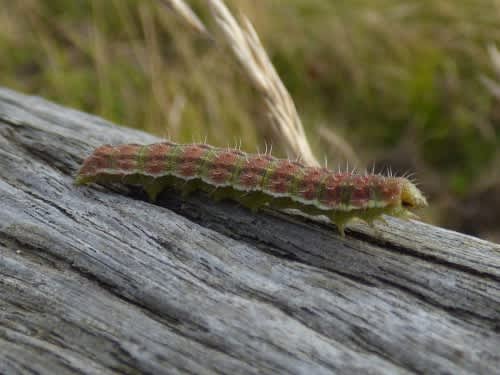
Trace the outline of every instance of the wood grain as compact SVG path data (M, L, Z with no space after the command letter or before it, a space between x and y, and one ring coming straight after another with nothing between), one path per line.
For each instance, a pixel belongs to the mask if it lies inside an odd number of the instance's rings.
M347 238L340 238L333 226L279 213L263 212L254 214L232 202L214 202L199 194L184 200L168 190L156 205L148 203L143 193L133 188L74 187L73 176L84 157L102 143L152 143L159 139L132 129L115 126L102 119L0 88L0 373L84 374L186 374L311 374L350 373L383 374L393 373L500 374L500 245L421 223L388 219L388 225L378 225L376 231L360 224L347 231Z

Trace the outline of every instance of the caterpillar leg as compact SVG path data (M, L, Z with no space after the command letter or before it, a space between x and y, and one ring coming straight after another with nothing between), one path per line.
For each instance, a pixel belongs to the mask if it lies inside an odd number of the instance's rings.
M339 233L341 237L345 237L345 224L340 224L336 223L336 226Z
M345 237L345 228L347 224L350 219L350 216L345 213L337 212L332 212L329 217L332 223L333 222L334 223L341 237Z
M179 191L180 189L181 193L182 198L186 198L192 193L198 189L198 183L195 181L189 181L182 183L179 186Z
M155 202L157 198L159 193L163 190L164 186L163 184L158 181L155 181L151 183L144 186L144 190L145 190L151 202Z
M211 190L209 193L210 198L216 201L220 201L224 199L231 199L236 201L245 207L249 209L254 213L258 211L258 210L264 203L258 199L258 198L255 194L249 193L235 192L235 190L231 188L226 187L222 187Z
M215 201L220 201L229 197L231 197L232 190L224 187L217 187L208 192L209 197Z
M167 186L173 186L175 178L171 176L167 176L162 178L156 179L148 178L150 177L139 177L136 182L132 181L129 183L138 183L143 186L143 188L147 194L151 202L155 202L160 192L161 193ZM137 178L137 177L132 176L132 178Z
M249 209L254 213L258 212L259 208L260 208L268 203L269 199L268 197L262 194L254 193L247 193L240 195L237 199L240 204Z

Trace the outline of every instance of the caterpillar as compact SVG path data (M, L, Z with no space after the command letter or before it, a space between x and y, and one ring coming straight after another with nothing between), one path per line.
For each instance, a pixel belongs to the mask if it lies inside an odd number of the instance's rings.
M142 186L152 201L156 200L159 193L167 187L172 187L187 194L197 189L207 192L214 199L232 199L255 211L265 206L274 209L297 209L310 216L325 215L336 225L341 235L344 236L344 227L352 219L357 218L371 224L383 214L406 218L414 216L408 209L427 206L427 200L413 182L406 178L363 173L333 171L326 168L305 166L299 162L276 158L267 154L249 154L236 149L217 148L206 144L176 144L169 141L147 145L131 144L101 146L85 159L76 177L76 184L98 183L102 184L119 183Z

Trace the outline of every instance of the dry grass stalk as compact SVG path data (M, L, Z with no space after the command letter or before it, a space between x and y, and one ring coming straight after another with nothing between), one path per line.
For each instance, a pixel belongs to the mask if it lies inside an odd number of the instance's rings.
M485 86L496 98L500 99L500 83L483 75L480 77L482 82ZM489 45L488 50L493 67L499 78L500 78L500 52L495 45Z
M271 118L273 136L285 149L290 157L301 159L305 163L312 166L318 166L319 164L312 151L308 142L300 119L293 101L274 68L254 28L247 18L242 19L245 27L241 27L221 0L209 0L208 2L215 18L231 48L248 75L252 83L263 96Z
M356 155L356 153L349 143L348 143L341 137L329 128L325 126L320 126L318 129L318 133L322 141L326 142L330 148L335 150L335 152L349 162L350 164L358 167L362 165L360 161Z
M182 0L159 0L164 4L175 12L189 25L198 32L202 34L207 37L211 37L201 20L197 16L191 8Z

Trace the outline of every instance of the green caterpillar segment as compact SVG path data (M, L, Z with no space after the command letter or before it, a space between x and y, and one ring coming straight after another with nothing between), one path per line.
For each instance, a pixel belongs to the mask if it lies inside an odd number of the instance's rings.
M144 146L133 144L115 146L105 145L98 148L84 161L76 179L78 184L115 182L142 186L152 201L168 186L187 194L194 190L203 190L216 200L223 199L235 200L254 211L264 206L276 209L296 209L313 216L324 215L334 222L342 233L345 225L355 217L371 223L385 214L406 218L412 215L408 208L419 208L427 205L426 199L417 187L406 178L384 176L377 174L361 174L334 172L325 168L308 167L296 162L259 154L248 154L239 150L218 148L203 144L192 144L182 145L169 142L164 142Z

